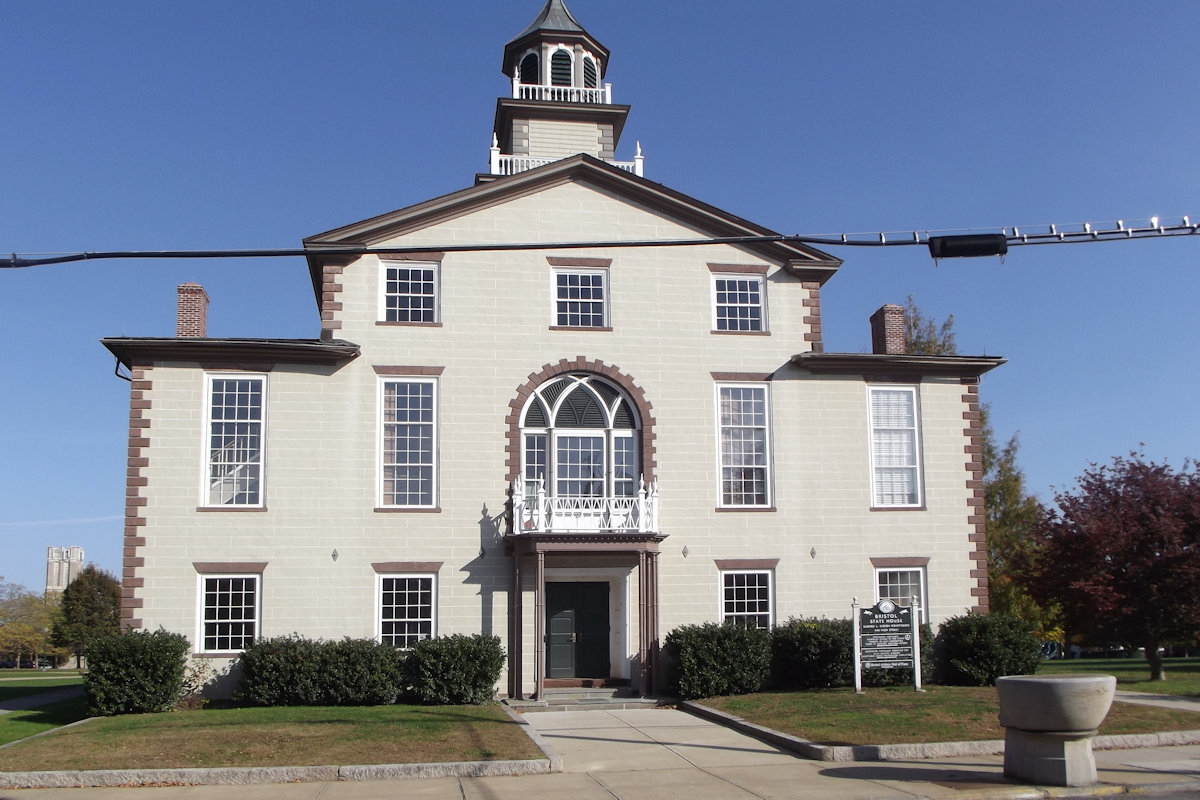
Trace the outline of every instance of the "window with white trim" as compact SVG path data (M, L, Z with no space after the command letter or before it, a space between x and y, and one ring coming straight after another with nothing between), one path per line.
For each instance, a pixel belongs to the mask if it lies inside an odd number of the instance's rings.
M910 607L915 596L920 608L921 623L928 621L925 587L925 568L917 567L915 568L875 568L876 580L877 600L887 599L899 606Z
M918 507L923 503L920 473L920 442L917 386L870 386L869 391L872 502L875 507Z
M559 376L538 387L522 411L521 422L523 444L522 467L527 495L534 496L540 490L552 497L636 497L641 482L640 449L640 420L633 402L618 388L596 375L579 373Z
M736 620L750 627L769 629L773 623L772 572L767 570L732 570L721 572L722 599L721 604L721 621Z
M205 480L202 496L202 506L228 506L261 507L263 503L263 454L265 439L266 401L266 375L234 374L208 374L206 384L208 416L206 429L207 445Z
M379 575L380 612L379 617L379 636L382 643L400 648L410 648L423 639L428 639L436 636L436 574L423 574Z
M434 508L437 495L437 415L436 380L407 377L381 379L380 398L381 420L380 505L386 507Z
M554 324L558 327L585 328L606 328L608 319L607 272L603 270L555 270L553 274L555 298Z
M260 618L260 575L201 575L201 606L199 639L201 652L240 652L253 643L257 637Z
M718 384L717 391L719 462L719 493L721 507L769 507L771 502L770 489L769 415L768 391L766 384L750 385Z
M766 285L764 276L752 275L728 275L714 274L713 279L714 310L713 329L717 331L744 332L761 332L766 330Z
M433 324L440 321L440 265L435 262L401 261L383 261L380 266L379 319L384 322Z

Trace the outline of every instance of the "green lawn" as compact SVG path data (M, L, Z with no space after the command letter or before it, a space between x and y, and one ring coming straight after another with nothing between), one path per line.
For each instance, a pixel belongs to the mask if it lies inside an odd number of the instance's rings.
M867 689L862 695L848 689L801 692L765 692L749 695L706 699L700 702L763 726L827 745L884 744L1004 739L1004 732L998 721L998 704L995 688L928 686L922 694L907 688ZM1200 730L1200 713L1115 703L1099 732L1103 734L1144 733L1178 730Z
M1119 689L1138 692L1184 696L1200 696L1200 659L1171 658L1164 661L1165 681L1151 681L1149 667L1143 657L1108 659L1067 659L1044 662L1039 674L1096 673L1114 675L1117 679Z
M397 705L373 707L307 708L234 708L102 718L0 750L0 771L241 766L283 766L418 763L539 758L543 754L499 706L424 707Z
M0 715L0 745L26 738L85 718L88 716L85 698L79 697L74 699L26 711L18 711Z

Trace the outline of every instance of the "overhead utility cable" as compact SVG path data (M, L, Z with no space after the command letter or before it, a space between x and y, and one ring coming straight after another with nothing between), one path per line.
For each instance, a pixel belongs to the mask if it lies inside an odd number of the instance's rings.
M1016 246L1125 240L1189 235L1200 232L1200 223L1192 223L1187 215L1177 224L1163 224L1154 216L1144 226L1126 225L1121 219L1105 228L1086 223L1061 228L1057 225L1041 226L1046 231L1036 233L1016 227L1004 228L998 233L950 233L935 235L929 231L894 233L822 235L780 234L701 238L696 239L612 240L538 243L534 242L456 245L427 245L404 247L375 247L366 245L322 244L317 242L306 248L276 249L122 251L85 252L26 257L14 253L9 257L0 257L0 269L24 268L92 260L131 259L269 258L283 257L389 255L436 252L486 252L575 249L671 247L773 243L795 243L825 247L854 246L866 247L927 246L933 259L1001 255Z

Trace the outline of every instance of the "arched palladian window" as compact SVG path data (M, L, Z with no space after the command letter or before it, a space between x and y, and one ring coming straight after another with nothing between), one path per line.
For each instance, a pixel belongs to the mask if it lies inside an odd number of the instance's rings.
M519 68L520 84L535 85L540 84L541 80L539 65L539 58L536 53L530 52L524 56L520 63Z
M583 61L583 74L584 82L583 84L585 88L598 88L598 75L595 61L590 57L585 57Z
M619 389L598 376L585 373L574 373L557 377L538 387L523 409L521 417L522 441L522 474L527 495L535 495L541 486L548 495L560 497L633 497L637 495L640 475L639 455L641 422L633 402Z
M570 54L566 51L561 49L555 51L551 59L551 84L555 86L569 86L573 85L572 76L572 59Z

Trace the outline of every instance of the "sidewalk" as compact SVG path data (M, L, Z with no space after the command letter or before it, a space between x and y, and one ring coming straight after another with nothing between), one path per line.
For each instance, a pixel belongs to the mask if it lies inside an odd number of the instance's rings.
M12 699L0 702L0 715L18 711L27 710L64 701L83 695L84 689L80 684L63 688Z
M683 796L686 800L776 798L847 800L882 800L924 798L971 800L1057 797L1070 798L1129 793L1200 793L1200 745L1096 752L1101 784L1083 789L1040 789L1010 782L1002 777L1003 756L991 755L883 762L819 762L802 759L716 724L673 709L530 713L523 718L548 748L562 757L564 772L513 777L448 778L174 787L0 790L1 800L203 800L233 796L253 800L368 800L399 797L435 800L558 800L658 800Z

